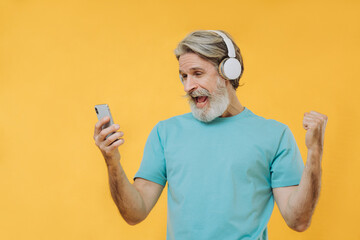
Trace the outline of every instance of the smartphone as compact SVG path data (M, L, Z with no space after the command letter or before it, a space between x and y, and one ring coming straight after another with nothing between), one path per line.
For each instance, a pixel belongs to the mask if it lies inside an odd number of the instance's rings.
M110 126L114 123L108 104L101 104L99 105L95 105L95 109L97 116L98 120L101 120L103 117L108 116L110 117L110 121L102 126L102 129L106 128ZM111 134L107 135L106 138L113 134L112 132Z

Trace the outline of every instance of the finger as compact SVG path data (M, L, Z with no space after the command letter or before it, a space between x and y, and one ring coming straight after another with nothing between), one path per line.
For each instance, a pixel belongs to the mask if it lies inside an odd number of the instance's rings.
M110 121L110 117L109 116L105 116L96 123L94 131L94 138L101 132L102 128L103 125Z
M118 139L118 140L114 142L110 145L105 148L107 152L108 151L112 151L117 148L124 143L124 139L122 138Z
M304 119L312 121L317 122L320 124L324 124L325 122L325 125L327 120L326 117L313 114L308 114L310 115L306 115L305 114Z
M308 130L308 125L307 124L303 124L303 128L306 130Z
M304 120L303 121L303 126L306 130L316 127L317 123L316 121L306 119Z
M305 130L308 130L309 129L309 125L307 121L303 121L303 126Z
M324 115L316 111L311 110L313 111L310 111L310 114L319 115L317 116L321 116Z
M107 136L112 133L117 131L118 129L119 131L120 126L118 124L114 124L109 127L102 130L101 131L98 135L98 140L102 142L103 141L105 140L106 136Z
M303 119L303 123L306 123L310 128L310 124L312 126L318 124L319 121L322 121L317 118L312 116L313 117L305 116Z
M309 116L304 116L303 120L307 120L310 121L314 119L313 117Z
M318 117L323 120L327 120L327 116L318 112L314 111L310 111L310 114Z
M110 136L104 141L104 145L107 146L111 145L114 142L124 135L123 132L116 132Z

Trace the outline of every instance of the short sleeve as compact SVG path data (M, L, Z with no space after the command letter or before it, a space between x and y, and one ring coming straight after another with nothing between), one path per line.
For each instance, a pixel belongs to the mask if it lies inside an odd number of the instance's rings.
M277 151L271 165L270 171L271 179L271 187L273 188L289 186L298 185L300 182L302 174L304 168L304 164L298 147L294 137L287 125L281 136Z
M160 135L159 131L160 123L158 123L152 130L148 137L144 150L142 161L139 169L135 175L134 180L137 178L143 178L150 181L157 183L165 187L167 181L166 170L166 166L164 153L164 149L162 144Z

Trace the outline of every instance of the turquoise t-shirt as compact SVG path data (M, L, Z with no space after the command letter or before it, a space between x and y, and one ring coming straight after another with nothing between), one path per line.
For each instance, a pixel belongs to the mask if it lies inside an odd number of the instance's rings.
M240 114L225 118L217 118L208 124L195 119L191 113L173 117L164 121L160 121L152 130L147 140L141 165L134 178L143 178L165 186L168 181L168 197L167 240L199 240L220 239L224 240L267 239L267 225L273 209L274 203L272 188L295 185L299 184L304 166L301 155L292 133L286 125L275 120L262 118L253 113L247 107Z

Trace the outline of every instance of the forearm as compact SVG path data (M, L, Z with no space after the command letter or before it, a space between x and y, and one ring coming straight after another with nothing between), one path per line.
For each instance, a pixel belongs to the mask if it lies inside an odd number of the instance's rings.
M129 181L120 163L114 165L108 166L109 181L110 189L112 197L118 208L122 216L127 223L131 225L135 225L141 221L146 217L146 211L145 204L140 194L137 190Z
M287 207L287 221L290 227L294 229L299 231L303 231L307 229L310 224L311 218L313 214L317 201L319 197L321 185L321 166L322 150L308 150L307 160L302 176L300 183L298 187L289 197Z

